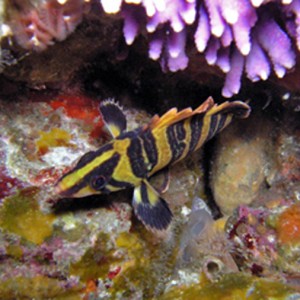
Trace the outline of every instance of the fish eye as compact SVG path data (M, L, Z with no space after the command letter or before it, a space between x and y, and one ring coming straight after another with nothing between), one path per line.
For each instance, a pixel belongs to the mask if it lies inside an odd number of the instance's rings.
M100 190L105 186L106 182L106 180L104 176L100 175L95 177L94 177L91 182L91 184L92 188L96 190Z

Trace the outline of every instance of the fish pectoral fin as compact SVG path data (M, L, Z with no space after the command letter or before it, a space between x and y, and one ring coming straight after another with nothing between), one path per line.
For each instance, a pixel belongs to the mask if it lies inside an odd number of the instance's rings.
M133 201L133 205L135 213L139 220L149 229L153 231L162 231L167 229L171 222L172 218L172 213L170 210L168 205L164 199L162 199L155 189L151 186L149 182L145 180L143 180L140 186L136 187L134 190Z
M153 175L150 179L150 181L154 186L156 190L159 194L162 194L168 191L170 184L171 179L170 168L171 167L167 166L166 167L160 170ZM151 182L152 178L155 180L162 178L160 181L162 181L162 182L159 187L158 184L153 184L153 182Z
M101 102L99 107L101 116L102 116L105 126L107 130L113 138L115 138L120 135L123 131L126 131L127 123L125 115L122 110L122 109L119 104L111 99L104 101Z

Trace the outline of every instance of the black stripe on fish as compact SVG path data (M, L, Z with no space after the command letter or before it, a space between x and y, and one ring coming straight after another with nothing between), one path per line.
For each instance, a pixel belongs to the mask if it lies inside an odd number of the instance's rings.
M184 126L184 122L180 122L175 124L175 132L177 140L181 140L180 141L184 140L186 136L186 132Z
M176 126L182 126L183 128L183 122L179 122L168 127L166 131L168 140L168 143L171 150L172 156L171 162L172 161L173 162L180 158L184 151L186 146L185 142L177 139L176 134L175 132L178 131L184 130L184 128L178 130L177 131Z
M127 138L132 139L139 137L141 130L142 129L138 128L136 129L131 131L127 131L126 133L126 131L122 132L120 136L117 137L116 140L122 140Z
M130 144L128 148L127 149L127 155L129 159L133 174L137 177L141 178L145 178L147 174L147 167L143 156L142 147L142 139L138 138L134 138L130 140Z
M212 115L210 119L209 131L207 136L206 140L208 140L212 138L214 136L215 132L218 122L218 115Z
M105 161L99 166L94 168L91 172L85 175L79 182L63 192L62 196L66 197L70 197L78 192L87 185L93 186L93 182L100 176L104 178L106 184L109 180L110 180L114 170L118 163L120 159L120 155L119 153L115 153L114 155Z
M83 155L75 167L71 172L73 172L79 169L80 169L89 163L95 158L101 155L105 152L113 149L113 144L111 143L109 143L104 145L97 150L95 151L91 151ZM66 173L62 178L68 175L70 173Z
M150 163L152 167L156 166L158 159L158 152L155 139L151 131L150 130L146 130L141 136L141 137L143 141L144 150L145 150L148 160Z
M228 115L226 114L221 114L219 120L217 132L218 132L222 130L225 124L228 117Z
M200 139L203 125L203 116L196 115L192 117L190 122L191 134L191 139L189 145L189 153L192 153L194 150Z
M111 178L109 182L109 186L110 184L111 186L123 189L124 188L129 188L133 187L133 185L125 181L122 181L116 180L113 178Z

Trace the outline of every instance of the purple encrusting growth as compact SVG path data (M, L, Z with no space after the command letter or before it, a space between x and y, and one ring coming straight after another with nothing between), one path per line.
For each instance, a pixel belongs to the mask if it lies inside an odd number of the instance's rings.
M300 0L212 0L167 0L107 1L101 0L103 8L106 13L116 13L120 11L124 19L124 36L127 44L131 45L136 37L143 29L144 20L139 13L133 13L142 6L145 10L146 18L146 26L149 42L149 57L155 60L160 60L163 69L168 69L174 72L185 69L188 64L188 57L185 51L187 38L188 25L192 25L194 41L198 52L204 53L208 65L217 65L226 75L225 83L222 92L223 96L230 97L239 92L241 84L241 78L244 71L251 81L265 80L270 76L272 68L277 77L281 78L295 65L296 49L300 51ZM277 24L277 18L284 22ZM274 18L274 12L280 17Z

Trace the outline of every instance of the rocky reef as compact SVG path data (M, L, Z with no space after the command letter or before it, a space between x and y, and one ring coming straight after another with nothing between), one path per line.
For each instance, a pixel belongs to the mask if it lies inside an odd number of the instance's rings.
M7 299L215 299L300 299L299 264L300 230L300 159L299 32L300 1L193 1L175 0L169 1L25 0L0 1L1 40L0 87L0 299ZM163 195L174 215L171 227L163 233L149 232L134 215L131 203L132 190L78 199L62 199L55 192L54 185L86 153L97 149L109 140L99 109L99 102L112 97L123 106L130 130L146 124L155 113L162 114L170 108L196 107L211 95L218 104L233 96L251 105L252 112L248 119L235 121L202 148L170 168L168 187ZM158 191L165 183L166 174L160 173L149 180Z

